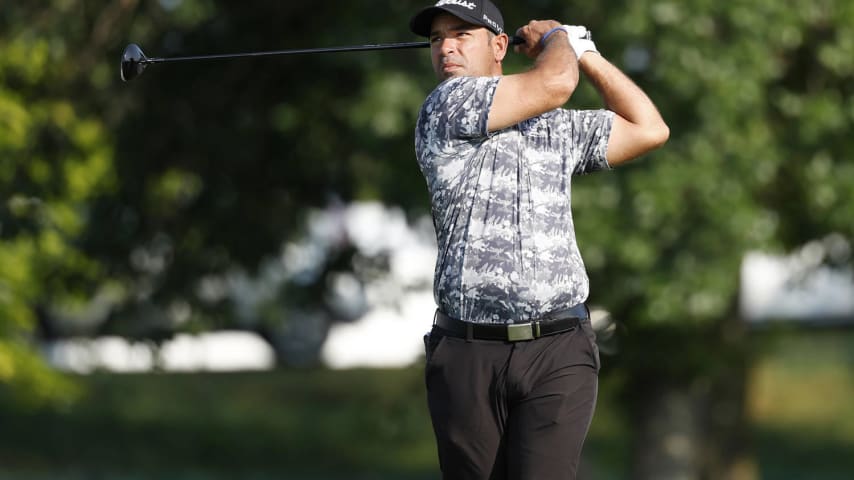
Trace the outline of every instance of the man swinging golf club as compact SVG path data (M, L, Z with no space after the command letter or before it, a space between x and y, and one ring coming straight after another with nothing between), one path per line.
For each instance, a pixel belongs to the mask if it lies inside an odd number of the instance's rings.
M415 14L410 23L412 32L429 38L433 67L440 83L423 104L416 126L416 156L427 183L439 247L433 291L438 305L432 331L425 337L427 397L444 480L574 480L582 448L594 411L598 384L599 356L586 307L589 282L575 239L570 197L572 176L611 168L663 145L670 132L651 100L633 82L599 54L585 27L561 25L558 21L532 21L515 33L526 42L514 48L534 60L532 68L522 74L502 75L502 61L510 44L499 9L488 0L443 0ZM563 109L578 84L580 69L600 93L608 110L584 111Z

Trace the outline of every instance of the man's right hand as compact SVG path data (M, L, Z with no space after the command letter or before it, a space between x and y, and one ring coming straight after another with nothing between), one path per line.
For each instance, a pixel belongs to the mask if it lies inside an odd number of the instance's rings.
M544 48L542 41L543 36L552 29L561 25L560 22L553 20L547 20L543 21L537 20L532 20L526 25L517 30L516 36L525 40L525 43L514 47L515 53L522 53L530 58L534 59L538 57ZM560 34L556 31L555 34Z

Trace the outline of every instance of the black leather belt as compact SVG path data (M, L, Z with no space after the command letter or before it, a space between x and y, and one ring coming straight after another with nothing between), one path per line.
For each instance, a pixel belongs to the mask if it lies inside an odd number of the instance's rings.
M554 312L534 321L525 323L503 324L491 324L467 322L450 317L437 310L433 324L438 327L448 335L463 338L516 342L520 341L531 340L572 330L578 327L581 321L588 318L588 309L583 303L568 309Z

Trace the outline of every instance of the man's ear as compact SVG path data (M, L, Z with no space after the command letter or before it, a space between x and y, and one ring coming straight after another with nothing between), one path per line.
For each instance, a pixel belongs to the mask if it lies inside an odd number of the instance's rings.
M494 58L496 62L502 62L507 53L507 51L509 44L509 36L505 33L494 36L492 43Z

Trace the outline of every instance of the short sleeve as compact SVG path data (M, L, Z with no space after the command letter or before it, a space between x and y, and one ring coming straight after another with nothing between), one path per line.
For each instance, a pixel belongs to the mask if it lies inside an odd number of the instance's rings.
M614 113L607 110L565 110L566 114L570 123L570 143L569 147L574 166L573 175L580 175L601 170L607 170L611 168L607 161L607 149L614 118Z

